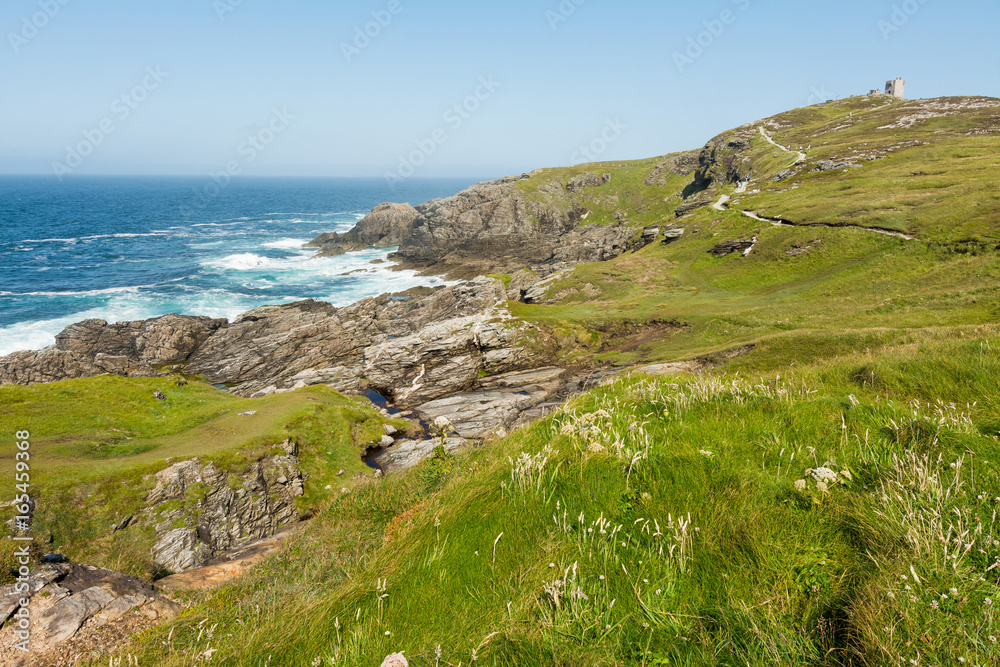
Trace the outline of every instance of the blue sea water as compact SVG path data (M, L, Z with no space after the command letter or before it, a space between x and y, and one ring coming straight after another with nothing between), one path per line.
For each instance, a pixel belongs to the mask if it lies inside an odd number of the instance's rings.
M300 247L320 233L348 230L373 207L384 201L420 203L433 198L450 196L475 182L471 179L411 179L391 192L383 179L333 179L243 178L217 189L207 179L188 177L73 177L61 183L50 177L0 176L0 355L23 349L39 349L54 343L54 335L70 324L90 317L123 322L174 313L232 318L256 306L313 298L344 306L366 296L444 282L441 278L420 277L409 271L392 271L389 264L373 264L371 260L384 259L391 249L370 250L331 258L315 258L315 250Z

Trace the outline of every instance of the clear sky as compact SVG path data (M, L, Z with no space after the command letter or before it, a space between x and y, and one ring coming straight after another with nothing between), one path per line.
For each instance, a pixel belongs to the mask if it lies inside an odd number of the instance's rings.
M880 88L897 75L908 79L907 96L1000 95L999 3L995 0L713 0L698 2L627 0L358 0L4 0L0 13L0 173L52 173L57 162L78 174L205 174L228 169L244 175L333 176L382 176L387 172L427 176L494 177L544 166L644 157L699 147L720 131L788 109Z

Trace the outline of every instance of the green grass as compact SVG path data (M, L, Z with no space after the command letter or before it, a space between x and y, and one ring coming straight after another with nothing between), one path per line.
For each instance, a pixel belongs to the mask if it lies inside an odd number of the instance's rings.
M73 559L151 578L159 573L151 562L150 550L155 540L154 530L143 521L124 532L113 532L112 527L130 514L144 519L145 497L153 487L153 475L175 461L197 457L239 474L261 457L285 454L277 445L288 438L299 442L301 467L310 479L305 496L297 500L302 511L323 505L355 476L371 474L361 459L367 447L380 440L386 420L365 400L348 398L326 387L315 387L258 399L241 399L195 381L179 387L162 379L141 379L103 376L28 387L0 386L0 404L4 406L0 429L9 433L26 430L31 433L31 486L37 505L34 527L37 549L61 551ZM5 469L13 469L15 450L12 443L0 447L0 461ZM166 402L152 397L157 388L165 394ZM14 476L10 475L8 492L13 495ZM14 548L10 542L4 548L4 556ZM336 491L324 488L336 480ZM343 479L336 478L340 469L345 471Z
M1000 370L1000 340L994 327L969 337L930 340L883 354L860 353L766 378L627 379L574 401L563 410L487 449L461 458L443 480L424 468L360 488L318 517L316 529L234 586L202 596L175 624L158 629L129 648L143 664L186 665L211 646L215 660L232 665L274 665L374 664L398 649L417 665L452 664L534 665L846 665L950 664L960 655L973 665L996 664L998 621L988 599L997 599L1000 576L991 566L1000 556L994 498L1000 495L996 441L1000 415L995 377ZM824 464L838 474L838 482L825 490L810 479L801 490L795 484ZM962 533L960 550L949 541Z
M628 377L579 397L550 417L456 457L441 453L410 472L380 480L362 475L346 495L323 488L339 468L364 473L360 452L381 434L383 418L370 408L322 387L248 401L200 385L164 386L164 381L106 378L29 388L0 388L3 429L30 429L43 501L39 527L76 558L143 574L150 534L130 544L107 528L114 518L139 509L150 478L168 459L200 455L236 471L288 436L298 439L309 479L303 504L317 513L308 530L243 578L217 591L195 593L180 620L138 636L127 649L143 664L185 667L210 659L225 665L372 665L403 649L413 665L673 665L855 667L922 664L1000 665L995 600L1000 599L1000 531L995 510L1000 498L1000 322L996 138L971 133L1000 125L997 107L972 109L891 128L919 110L914 104L881 98L852 98L789 112L718 136L709 143L717 159L754 172L750 192L736 195L726 213L704 207L677 219L674 213L694 175L668 175L662 187L644 183L664 157L543 170L516 184L527 201L591 211L585 223L612 224L620 212L634 223L685 226L682 239L576 268L549 287L547 304L510 304L512 314L541 326L540 341L556 340L562 363L584 366L631 365L705 357L718 360L737 347L751 351L697 377ZM783 145L808 152L806 168L774 180L794 159L755 132L761 123ZM819 159L861 159L860 154L885 155L854 170L810 172ZM572 194L562 187L573 175L611 172L611 182ZM720 242L757 238L750 256L709 254ZM788 227L752 220L738 210L756 210L796 223ZM824 488L806 469L829 468L837 482ZM872 226L914 234L909 242L871 231ZM714 183L704 197L732 193L734 184ZM751 138L744 151L728 145L736 132Z
M518 182L517 186L527 201L545 203L565 211L577 208L587 208L591 214L580 224L610 224L616 222L615 214L621 212L633 223L651 225L671 222L674 217L674 209L684 201L680 194L691 178L691 174L675 175L668 171L664 171L665 185L645 185L645 181L657 164L677 154L626 162L606 162L583 164L572 167L543 169L529 178ZM585 188L576 192L568 192L563 186L573 177L587 172L612 174L611 182L603 185ZM541 189L548 185L559 191L550 193Z

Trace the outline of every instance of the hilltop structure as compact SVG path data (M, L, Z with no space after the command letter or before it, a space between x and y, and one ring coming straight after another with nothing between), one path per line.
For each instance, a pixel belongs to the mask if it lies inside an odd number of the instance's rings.
M895 80L887 81L885 90L885 94L901 99L904 98L904 94L906 81L900 77Z
M903 99L905 96L905 88L907 81L901 78L897 78L886 82L884 93L877 89L870 90L869 95L874 96L883 94L892 96L899 99Z

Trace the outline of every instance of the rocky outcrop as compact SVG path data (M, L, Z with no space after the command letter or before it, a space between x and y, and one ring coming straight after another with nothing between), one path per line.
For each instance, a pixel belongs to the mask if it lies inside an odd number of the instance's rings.
M565 384L568 372L561 368L543 368L531 371L511 373L481 379L467 392L425 403L415 408L414 413L430 424L442 416L449 420L457 436L468 439L481 439L495 435L511 426L524 411L548 400Z
M287 454L257 461L241 474L232 473L197 459L180 462L156 474L156 485L147 497L149 522L154 525L158 538L153 548L154 563L167 571L178 573L201 567L217 555L274 535L282 528L300 520L294 499L303 495L303 475L299 466L295 444L287 441L281 444Z
M108 373L155 375L157 371L150 363L184 363L187 372L204 376L212 383L229 385L232 392L242 396L259 396L324 383L346 393L360 393L372 385L394 400L427 401L458 390L483 373L500 373L546 364L553 347L543 329L512 319L506 309L496 306L507 301L507 290L501 280L483 277L460 285L366 299L344 308L310 300L252 310L233 321L172 317L113 326L99 321L75 325L60 335L60 349L36 353L19 353L0 359L4 382L33 383ZM172 322L173 337L136 337L126 345L106 333L106 329L140 332L159 331L166 322ZM89 366L63 365L56 370L35 364L36 358L51 358L53 354L88 360ZM93 365L107 355L99 351L107 338L110 349L132 365Z
M167 315L150 320L109 324L103 320L88 320L68 326L56 338L56 346L39 351L18 352L0 359L0 384L30 384L111 373L127 376L155 376L160 367L184 361L215 332L226 324L226 320L176 315Z
M245 314L214 336L193 355L186 370L206 376L211 382L231 384L234 394L256 396L317 384L327 384L347 393L358 393L371 386L398 403L427 400L449 393L483 373L502 372L529 367L545 359L545 334L538 328L510 318L505 308L494 308L508 298L501 280L481 278L418 296L369 298L343 309L312 301L260 308ZM525 345L528 341L535 343L529 352Z
M509 274L529 266L546 273L571 264L611 259L625 252L637 230L631 225L622 223L611 225L581 225L588 211L584 209L526 200L516 184L529 174L475 185L450 198L432 200L417 207L419 214L410 233L399 245L399 250L390 257L403 267L436 273L446 273L455 277L469 277L493 273ZM586 182L598 185L605 181L603 176L584 174L579 187Z
M411 231L414 223L420 214L410 204L385 203L376 207L351 230L343 234L333 233L321 235L305 246L320 248L319 257L339 255L352 250L362 250L372 246L380 248L398 246Z
M683 176L691 173L698 167L700 151L695 150L672 155L656 165L644 182L646 186L657 186L662 187L666 185L669 176Z
M612 177L611 173L604 173L599 176L595 173L591 172L587 172L573 177L566 183L566 189L572 192L578 191L590 187L597 187L609 183Z
M829 159L818 162L815 168L810 171L815 172L821 172L834 170L858 168L862 167L864 165L848 160Z
M295 529L285 529L273 536L252 543L246 546L222 554L208 561L205 566L159 579L155 583L157 589L167 592L175 592L191 590L203 590L215 588L241 576L266 557L279 551L293 533Z
M756 238L748 240L733 240L724 242L717 245L712 248L709 253L716 256L724 256L735 253L746 254L748 250L752 249L756 243Z
M413 467L433 456L435 449L442 445L447 453L454 453L468 446L469 442L462 438L451 437L444 439L443 444L441 438L430 438L422 440L403 440L381 453L374 459L374 463L385 473L399 472Z
M689 197L679 206L675 210L675 215L679 217L698 209L710 206L714 201L714 197L706 193L700 193Z
M31 630L26 653L16 647L25 638L19 634L19 622L8 623L0 633L0 663L20 667L32 664L69 664L69 654L79 654L87 644L101 650L110 649L106 632L110 626L127 622L130 628L139 629L174 618L180 610L180 605L157 593L149 583L131 576L88 566L67 564L46 566L30 573L28 590L18 590L17 584L0 587L0 623L12 619L28 618ZM29 599L28 607L20 608L21 598Z

